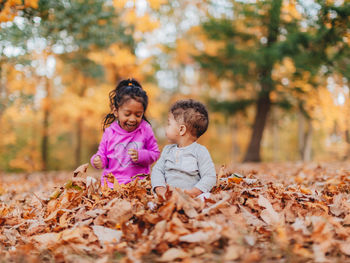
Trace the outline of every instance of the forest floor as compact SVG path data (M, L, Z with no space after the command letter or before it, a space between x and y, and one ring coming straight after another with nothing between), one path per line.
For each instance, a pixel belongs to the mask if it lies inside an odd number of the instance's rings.
M202 198L191 198L178 189L169 189L165 200L152 195L149 179L136 180L127 185L120 185L114 181L114 190L99 186L99 172L84 165L71 172L45 172L26 174L0 174L0 262L175 262L350 262L350 163L283 163L233 164L228 167L218 168L218 181L211 194Z

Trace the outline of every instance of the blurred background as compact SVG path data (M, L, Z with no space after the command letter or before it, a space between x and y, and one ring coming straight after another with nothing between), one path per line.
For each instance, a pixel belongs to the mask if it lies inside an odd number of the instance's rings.
M345 161L350 155L350 104L349 95L350 61L350 2L338 0L319 1L315 0L255 0L218 0L214 1L192 0L71 0L2 0L0 7L0 171L69 170L89 161L90 156L96 152L102 133L102 119L109 111L108 94L121 79L133 77L140 81L151 99L147 113L161 148L167 143L164 131L169 107L176 99L193 98L204 102L210 110L210 124L208 132L200 138L200 142L208 147L216 165L242 162L327 161Z

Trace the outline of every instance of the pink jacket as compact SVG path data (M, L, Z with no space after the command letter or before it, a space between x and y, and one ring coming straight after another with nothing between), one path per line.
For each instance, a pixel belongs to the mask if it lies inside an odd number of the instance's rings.
M126 131L120 127L117 121L112 123L105 131L102 137L97 153L92 156L90 161L93 167L93 160L98 154L101 158L104 170L101 179L101 184L104 185L105 175L112 173L118 181L119 184L125 184L133 181L132 177L138 174L150 174L150 165L158 159L160 152L150 124L143 120L142 120L138 128L131 132ZM129 148L138 150L138 160L136 163L132 161L128 153ZM113 184L107 182L109 187L113 188Z

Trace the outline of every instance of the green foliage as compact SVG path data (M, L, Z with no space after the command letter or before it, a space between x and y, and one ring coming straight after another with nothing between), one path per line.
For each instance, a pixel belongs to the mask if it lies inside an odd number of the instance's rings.
M12 23L4 29L0 30L0 46L4 47L7 45L19 47L23 51L18 55L23 55L29 52L28 40L41 42L47 52L62 54L62 58L66 61L79 68L87 75L94 77L101 77L103 74L101 67L87 58L87 52L93 50L103 49L115 42L124 43L134 51L135 44L131 35L127 34L128 26L122 23L113 6L102 0L65 1L41 0L37 9L27 8L20 13L22 20L20 26L16 23Z
M63 59L67 64L83 73L83 75L87 77L98 78L102 78L104 75L104 69L102 65L100 65L86 57L86 56L87 55L82 52L78 52L71 56L71 54L64 54L61 56Z
M325 44L330 43L332 47L325 51L325 56L327 60L327 64L329 71L333 71L341 73L345 78L350 79L350 72L349 61L350 49L349 45L348 34L350 26L350 5L349 1L345 1L341 6L330 5L323 1L318 1L319 4L323 6L322 14L318 20L318 24L320 28L319 38L319 42L322 43L321 48L328 45Z
M329 5L326 1L317 1L318 6L314 6L314 10L319 9L317 18L308 15L306 6L300 3L300 7L304 7L304 15L297 20L285 21L281 19L279 10L283 1L257 1L256 3L232 2L232 8L233 18L210 18L201 25L208 39L226 42L225 47L214 56L203 53L195 57L202 67L215 73L219 77L228 78L234 81L237 76L241 76L247 82L259 83L268 87L268 91L275 90L275 84L267 73L272 70L273 65L287 57L292 59L296 68L294 76L297 80L305 72L310 72L311 76L319 74L319 70L322 65L330 67L335 64L343 73L350 72L346 62L349 52L348 45L344 43L344 36L350 26L350 4L346 2L340 6ZM239 28L243 22L245 29L259 25L258 30L264 34L265 42L261 42L256 33L249 33ZM284 105L283 108L288 109L293 108L285 103L279 103L275 105ZM262 14L258 12L259 9L270 10ZM257 87L256 92L261 93L265 90ZM255 44L248 46L243 44L248 41ZM284 102L289 101L281 97ZM283 97L284 93L278 93ZM253 98L257 94L251 94ZM234 87L243 87L239 85Z
M35 24L34 19L41 18L40 25L37 30L39 35L45 38L51 45L58 44L63 46L68 49L77 47L83 50L90 50L92 45L101 48L108 46L116 40L132 44L132 38L124 33L126 29L118 20L117 14L112 6L106 4L106 1L100 0L66 1L41 0L39 3L39 8L34 10L30 10L32 19L31 22Z
M241 100L233 101L219 101L211 99L208 104L212 111L222 112L227 114L228 115L233 115L239 112L245 111L249 106L250 106L257 101L250 99Z
M290 3L286 1L286 7L283 0L270 0L266 1L247 2L230 1L232 8L228 13L233 13L232 17L224 15L220 18L214 17L206 20L202 25L203 31L210 40L224 42L224 47L214 55L210 55L205 52L195 57L203 68L214 73L220 78L225 78L235 83L244 82L247 86L255 88L252 93L250 88L248 97L257 99L255 104L257 108L254 123L254 128L245 160L260 160L259 152L262 135L271 104L290 111L293 106L304 100L307 95L291 99L289 98L291 89L273 79L273 70L277 63L283 62L284 58L292 58L295 69L292 75L288 75L289 83L302 80L306 84L311 82L316 89L320 84L315 81L313 76L320 74L320 69L323 65L331 71L335 64L344 73L348 73L348 45L344 39L347 34L349 27L350 8L348 1L340 5L331 4L327 1L316 1L312 9L318 11L317 16L308 11L307 3L298 2L298 11L296 7L289 7ZM236 107L242 107L242 110L254 103L245 103L250 100L245 96L240 105L237 100L231 104L227 102L217 104L216 108L227 114L234 114L240 110ZM270 100L270 94L278 87L287 87L286 92L279 90L273 94L278 97ZM283 16L286 11L291 13L289 20ZM235 88L242 88L242 85L234 85ZM305 79L305 75L309 75L309 79ZM283 11L282 8L291 8Z
M284 98L278 101L273 103L273 105L277 106L282 109L286 110L290 110L293 109L293 103L289 100L286 98Z

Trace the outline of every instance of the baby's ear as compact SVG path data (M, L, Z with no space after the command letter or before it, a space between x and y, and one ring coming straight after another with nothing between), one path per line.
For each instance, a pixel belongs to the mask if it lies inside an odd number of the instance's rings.
M182 135L186 134L187 130L187 127L184 125L180 125L180 129L179 132L180 136L184 136Z

